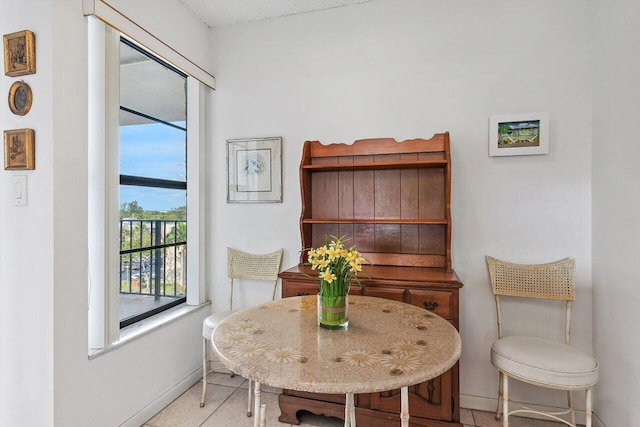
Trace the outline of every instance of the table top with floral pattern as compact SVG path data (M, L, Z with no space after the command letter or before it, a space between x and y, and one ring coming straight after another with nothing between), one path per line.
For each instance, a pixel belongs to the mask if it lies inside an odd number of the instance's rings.
M350 295L348 310L349 324L346 330L326 330L317 325L317 296L307 296L287 298L262 304L236 312L221 322L214 331L212 338L213 350L224 365L241 376L275 387L321 393L368 393L394 389L423 382L438 376L452 367L461 355L461 340L457 331L448 321L422 308L396 301L373 297Z

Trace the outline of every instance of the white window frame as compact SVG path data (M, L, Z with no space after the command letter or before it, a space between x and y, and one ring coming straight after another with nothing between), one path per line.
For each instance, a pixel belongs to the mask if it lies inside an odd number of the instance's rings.
M89 278L89 297L88 306L89 328L89 354L108 347L120 340L119 311L119 273L119 96L119 63L120 33L97 19L89 17L89 179ZM187 81L187 285L186 305L198 306L206 302L205 281L205 166L205 155L207 128L206 113L209 88L189 75Z

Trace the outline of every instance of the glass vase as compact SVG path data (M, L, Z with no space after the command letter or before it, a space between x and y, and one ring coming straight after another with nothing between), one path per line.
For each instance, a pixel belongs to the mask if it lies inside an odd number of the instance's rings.
M318 325L323 328L330 329L346 329L348 326L348 294L336 296L323 296L320 292L317 296Z

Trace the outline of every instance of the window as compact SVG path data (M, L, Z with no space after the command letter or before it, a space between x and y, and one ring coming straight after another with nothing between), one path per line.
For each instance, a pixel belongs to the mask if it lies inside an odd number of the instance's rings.
M120 251L119 272L120 289L119 306L119 322L121 328L186 301L187 280L186 275L186 233L187 229L186 204L186 147L187 139L186 116L186 75L128 40L121 37L120 45L119 186L120 215L119 232Z
M207 100L210 87L141 47L97 19L89 18L89 133L88 137L89 177L88 189L89 293L88 328L90 358L117 343L121 344L163 321L169 321L202 305L206 302L205 281L204 215L206 122ZM121 335L121 328L176 305L180 306L176 312L148 322ZM131 310L122 302L127 298L146 302Z

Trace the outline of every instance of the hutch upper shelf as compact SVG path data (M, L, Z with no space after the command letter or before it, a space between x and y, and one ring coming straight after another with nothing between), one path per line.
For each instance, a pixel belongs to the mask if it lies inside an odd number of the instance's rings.
M408 265L424 267L439 267L451 271L451 243L450 189L451 163L448 133L440 133L429 139L412 139L401 142L388 138L358 140L352 144L323 144L317 141L308 141L304 144L300 170L302 205L300 225L303 248L323 246L326 235L345 236L375 265ZM304 252L300 260L304 263Z

